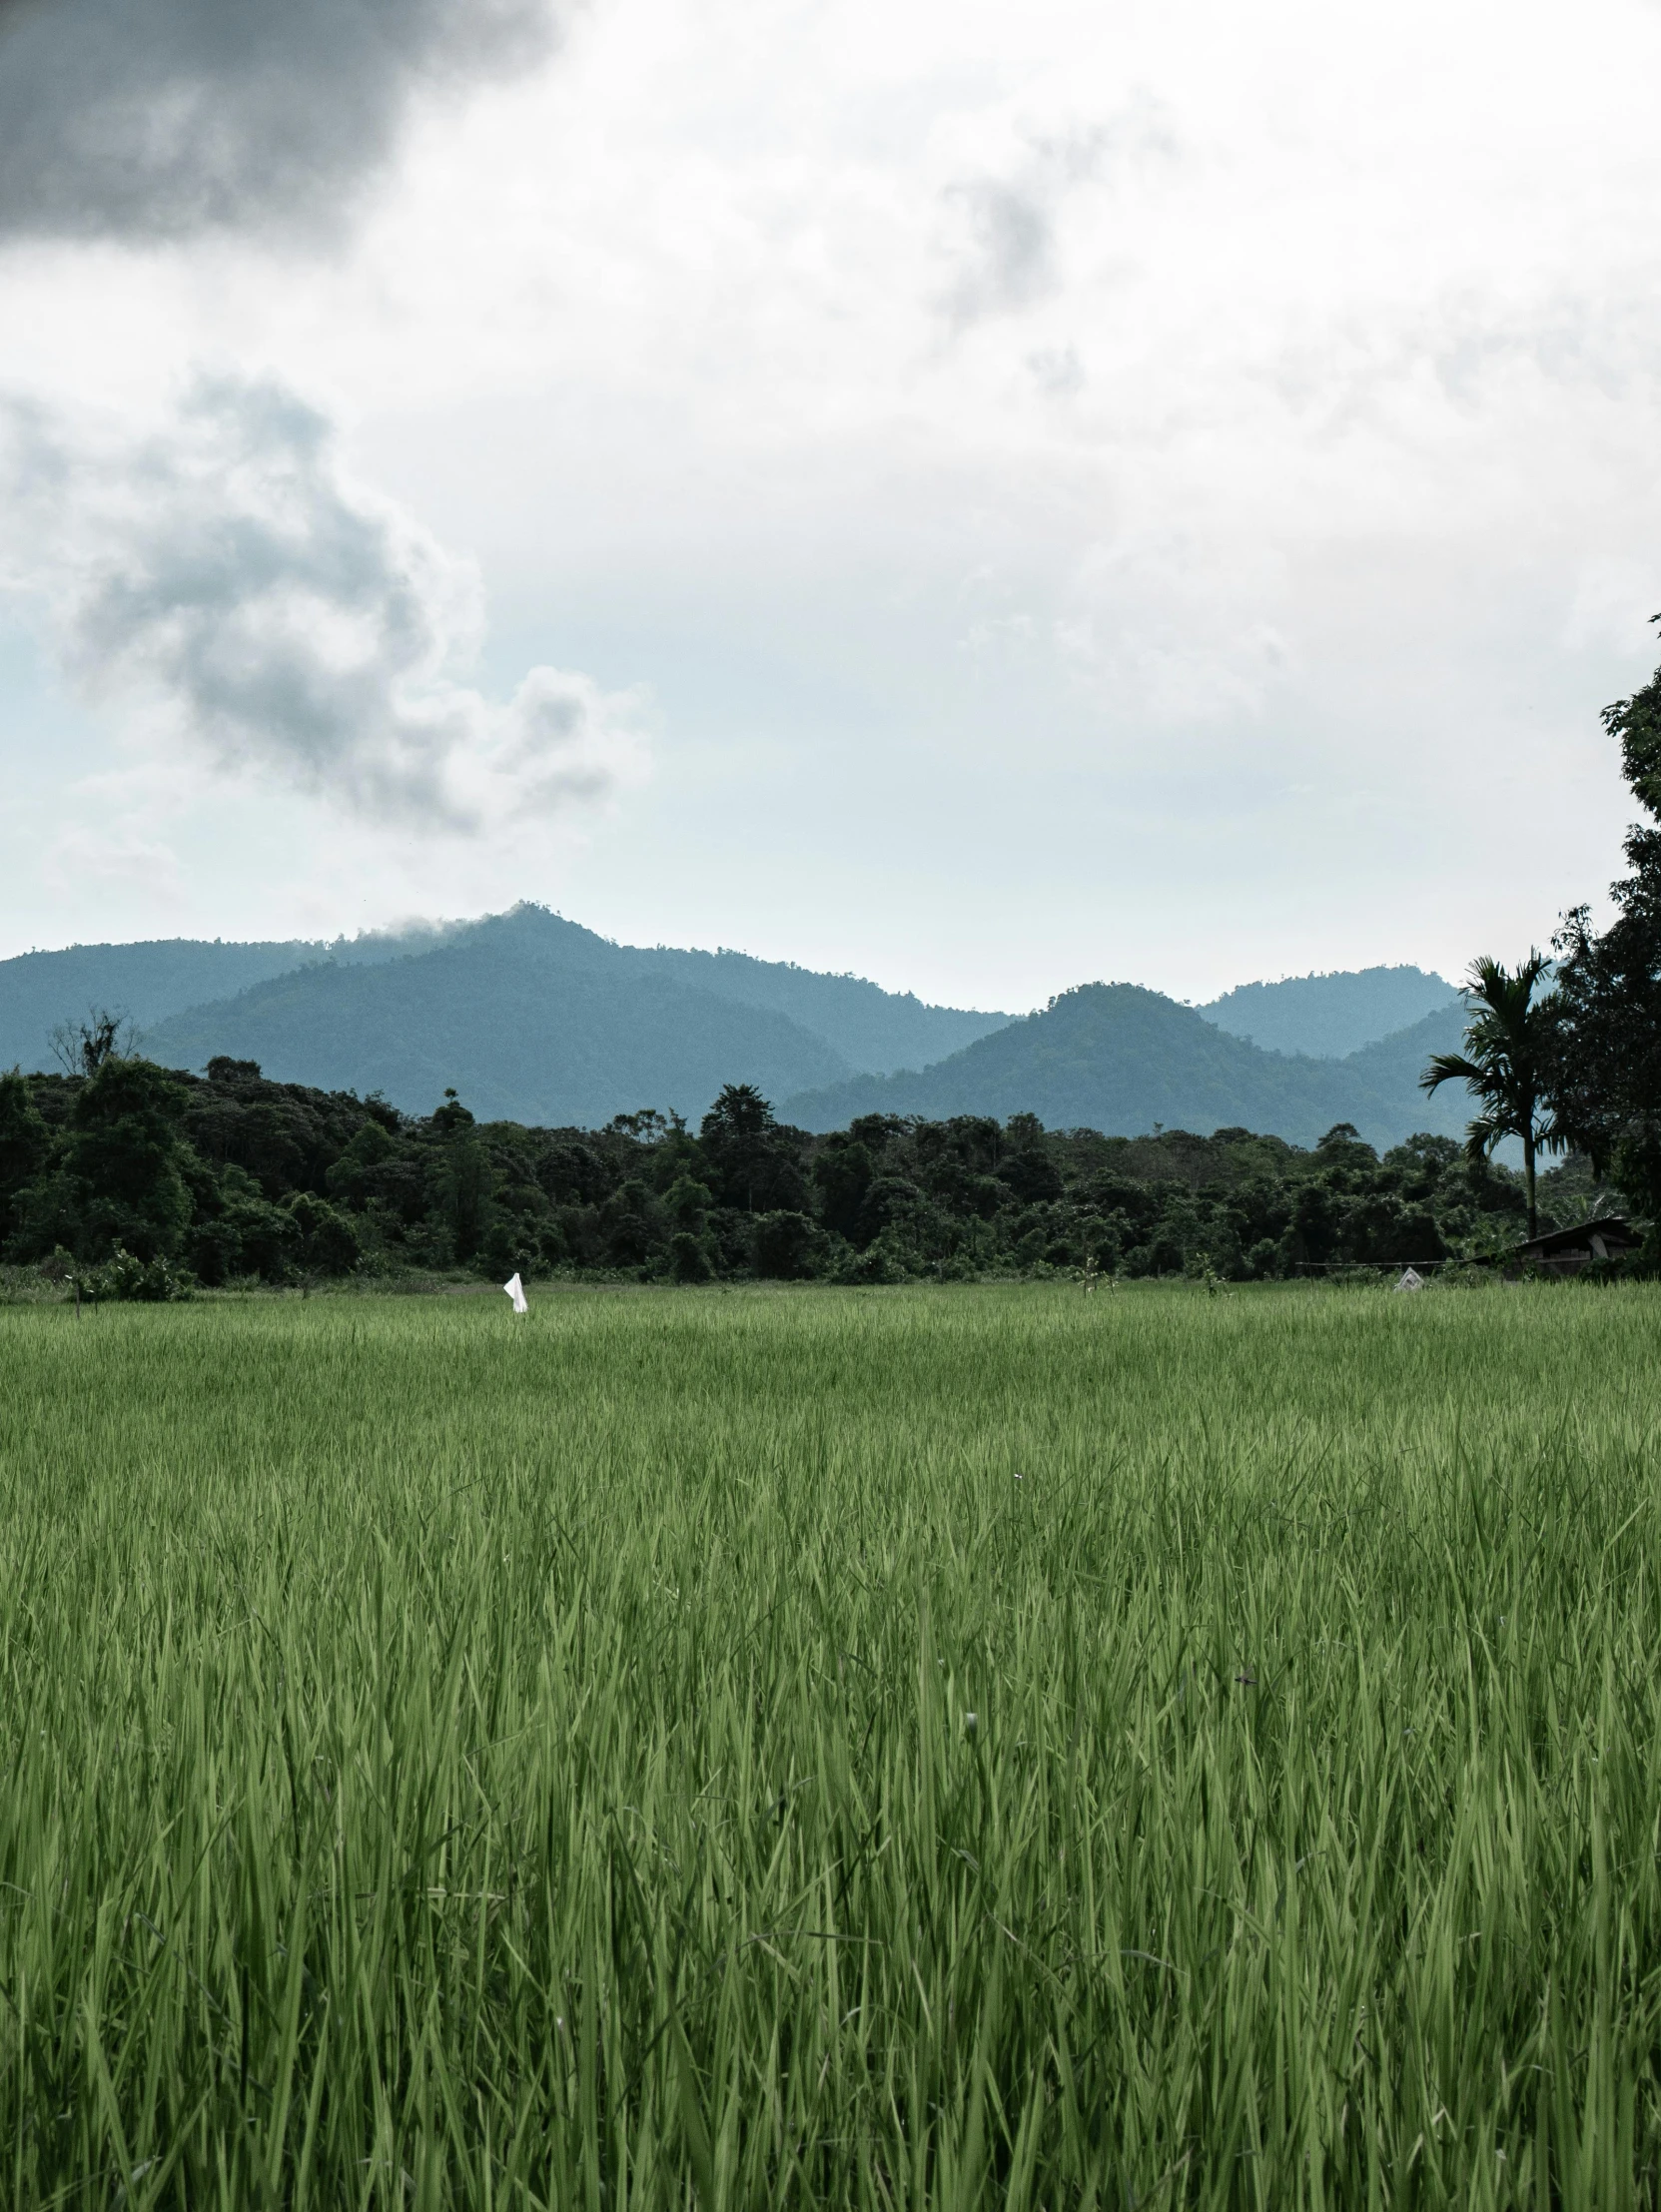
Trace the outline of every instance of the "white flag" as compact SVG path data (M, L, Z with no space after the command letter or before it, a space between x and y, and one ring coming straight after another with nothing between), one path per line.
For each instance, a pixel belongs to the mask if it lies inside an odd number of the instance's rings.
M527 1311L527 1302L519 1274L516 1272L503 1287L505 1292L510 1299L515 1313L522 1314Z

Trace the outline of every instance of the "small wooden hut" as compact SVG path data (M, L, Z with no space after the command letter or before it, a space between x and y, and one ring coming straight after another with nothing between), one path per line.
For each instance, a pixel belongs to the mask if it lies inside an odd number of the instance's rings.
M1616 1258L1642 1244L1642 1234L1624 1215L1605 1215L1578 1225L1542 1233L1515 1246L1515 1260L1535 1263L1557 1273L1573 1274L1593 1261Z

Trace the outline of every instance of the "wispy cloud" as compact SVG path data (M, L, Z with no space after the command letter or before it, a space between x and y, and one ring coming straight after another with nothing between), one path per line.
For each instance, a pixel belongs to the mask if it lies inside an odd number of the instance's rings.
M1163 109L1144 94L1112 118L1090 126L1025 135L998 169L961 179L944 188L949 234L943 247L955 273L937 303L951 325L960 330L990 317L1019 313L1054 294L1063 284L1059 233L1065 202L1078 188L1114 180L1141 163L1174 159L1177 142Z

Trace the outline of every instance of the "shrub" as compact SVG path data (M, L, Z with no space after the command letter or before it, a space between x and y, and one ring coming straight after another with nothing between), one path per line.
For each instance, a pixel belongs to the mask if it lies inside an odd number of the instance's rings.
M695 1283L711 1280L715 1271L705 1241L689 1230L681 1229L671 1235L669 1249L669 1269L672 1280L679 1283Z
M83 1268L70 1278L73 1287L92 1302L162 1302L189 1297L192 1287L187 1273L172 1266L166 1256L159 1253L146 1262L118 1244L109 1258L100 1265Z

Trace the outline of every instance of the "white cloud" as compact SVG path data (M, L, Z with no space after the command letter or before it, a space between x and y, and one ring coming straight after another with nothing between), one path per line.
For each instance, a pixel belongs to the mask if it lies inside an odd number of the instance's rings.
M93 436L29 406L13 408L0 533L10 585L42 608L63 663L91 699L126 707L157 749L185 744L221 772L250 772L337 803L371 823L472 836L602 797L641 767L635 699L604 694L588 677L539 666L502 702L457 679L482 635L479 578L395 504L354 483L342 469L328 420L275 381L200 379L168 422L142 436Z

